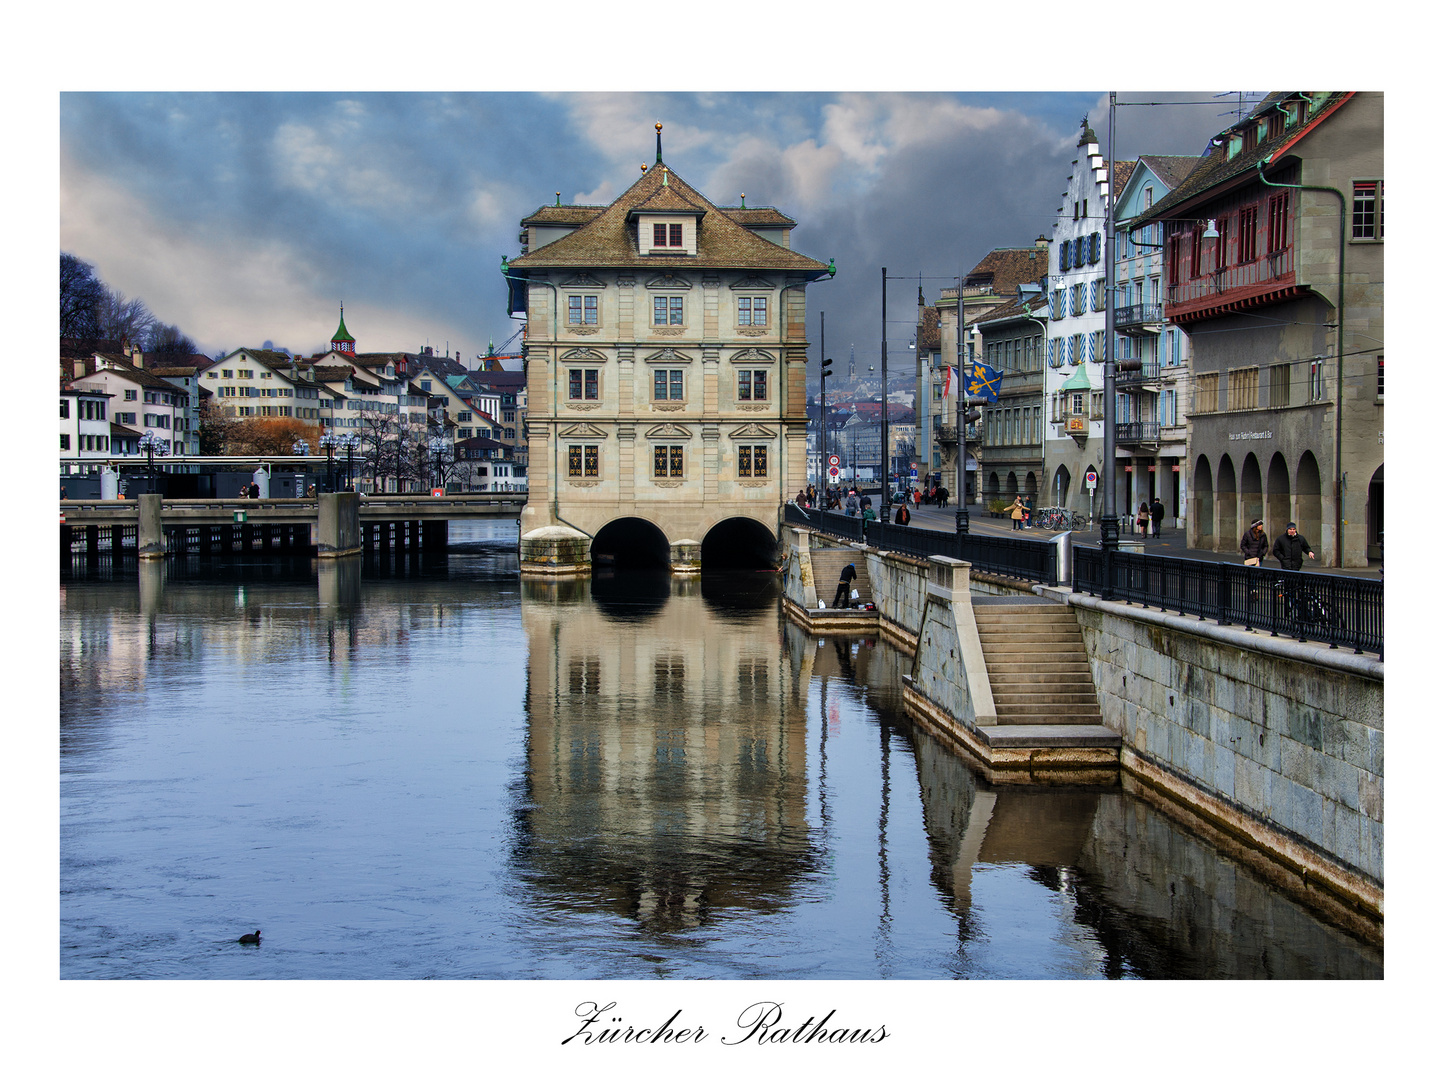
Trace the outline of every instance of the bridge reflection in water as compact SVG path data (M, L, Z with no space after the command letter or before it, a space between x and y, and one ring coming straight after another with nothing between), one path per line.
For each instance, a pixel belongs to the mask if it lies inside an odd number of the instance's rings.
M773 574L609 575L558 581L518 579L512 525L487 542L444 555L364 561L360 573L294 564L166 560L141 569L63 579L61 611L61 975L149 977L823 978L1380 977L1382 953L1323 923L1124 790L992 788L942 741L909 724L900 705L905 656L881 641L811 638L783 620ZM232 955L184 945L212 938L238 895L250 910L286 913L264 921L267 943L239 973ZM176 867L206 887L174 888Z

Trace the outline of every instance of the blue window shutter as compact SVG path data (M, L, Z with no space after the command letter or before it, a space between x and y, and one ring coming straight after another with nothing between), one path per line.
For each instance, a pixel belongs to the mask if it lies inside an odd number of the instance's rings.
M1053 368L1055 365L1055 352L1056 340L1052 338L1046 341L1047 353L1047 364Z

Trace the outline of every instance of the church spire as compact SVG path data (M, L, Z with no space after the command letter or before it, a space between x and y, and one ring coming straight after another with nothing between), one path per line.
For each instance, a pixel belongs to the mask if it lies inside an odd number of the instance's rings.
M331 350L353 355L355 351L355 340L348 332L345 326L343 315L343 302L340 308L340 320L338 328L331 340Z
M661 137L662 123L657 121L655 124L656 136L656 155L655 164L659 165L663 163L661 148Z

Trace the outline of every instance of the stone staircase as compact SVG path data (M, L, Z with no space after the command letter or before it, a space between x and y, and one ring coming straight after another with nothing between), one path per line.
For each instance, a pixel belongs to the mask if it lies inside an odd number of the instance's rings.
M1026 748L1101 747L1119 749L1120 735L1104 727L1087 653L1074 612L1068 605L1047 600L1016 597L976 597L971 600L996 710L996 725L979 729L979 734L992 747Z
M854 563L857 575L852 584L852 589L860 591L860 599L851 603L861 605L872 602L872 594L863 549L846 548L811 548L810 557L817 598L824 602L826 609L830 609L835 595L841 571L847 563Z

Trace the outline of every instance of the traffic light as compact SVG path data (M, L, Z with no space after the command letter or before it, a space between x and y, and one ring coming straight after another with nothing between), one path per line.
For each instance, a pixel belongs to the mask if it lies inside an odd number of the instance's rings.
M1114 360L1116 373L1125 372L1140 371L1142 367L1142 361L1137 358L1126 358Z
M980 410L976 409L972 409L965 412L964 420L967 425L977 422L980 418L981 414Z
M829 370L833 364L833 359L829 358L822 359L820 378L821 377L822 381L834 373Z

